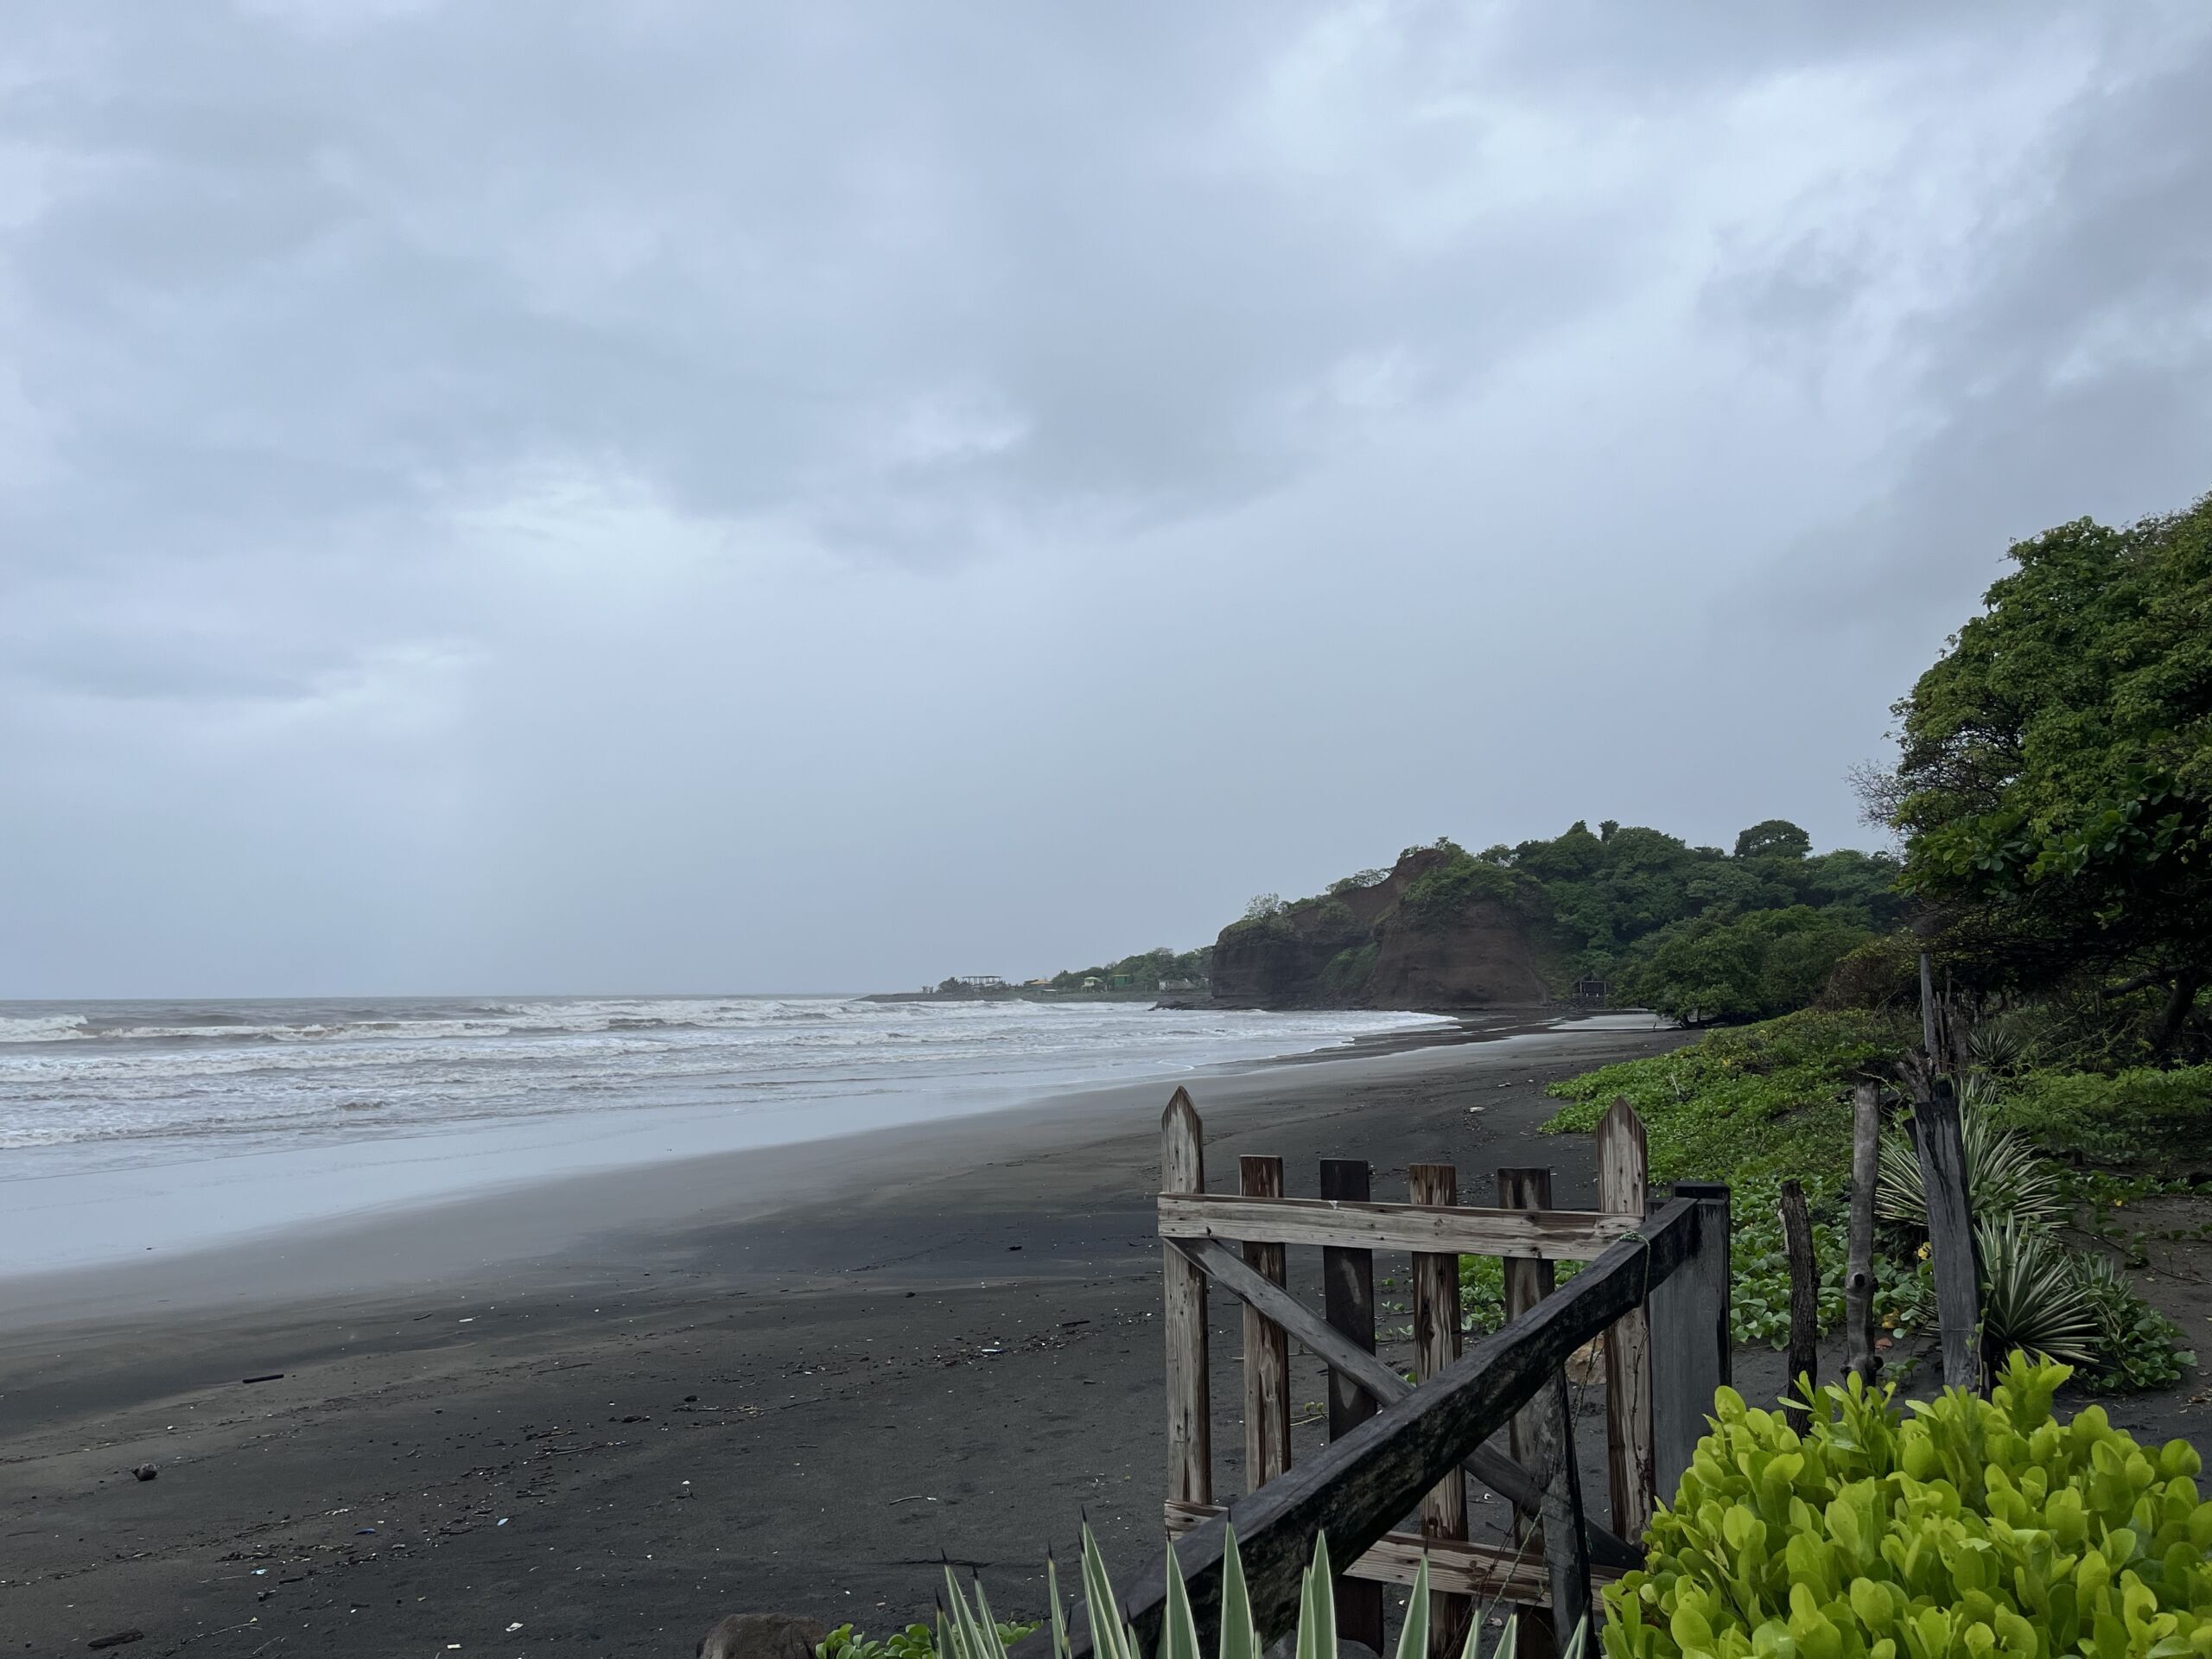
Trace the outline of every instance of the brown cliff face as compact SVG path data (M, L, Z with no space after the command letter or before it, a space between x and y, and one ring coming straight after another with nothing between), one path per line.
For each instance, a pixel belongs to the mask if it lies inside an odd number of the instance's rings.
M1504 873L1473 872L1479 882L1450 878L1467 875L1465 854L1419 848L1407 853L1381 882L1293 904L1274 915L1240 921L1222 931L1212 955L1212 995L1218 1005L1244 1007L1369 1007L1433 1011L1542 1004L1551 996L1531 942L1528 920Z

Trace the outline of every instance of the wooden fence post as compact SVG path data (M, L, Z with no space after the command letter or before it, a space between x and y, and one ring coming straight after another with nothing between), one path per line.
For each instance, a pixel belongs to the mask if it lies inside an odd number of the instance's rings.
M1287 1471L1291 1462L1288 1341L1281 1326L1247 1304L1242 1313L1244 1368L1244 1446L1248 1494ZM1240 1158L1240 1190L1246 1198L1281 1198L1285 1195L1284 1166L1281 1157L1246 1154ZM1281 1243L1245 1243L1242 1249L1246 1264L1277 1287L1287 1284L1287 1249Z
M1937 1300L1945 1385L1979 1391L1983 1385L1978 1255L1967 1190L1961 1113L1949 1078L1938 1077L1913 1111L1913 1135L1925 1190L1932 1267Z
M1563 1370L1556 1372L1534 1400L1538 1411L1536 1445L1544 1490L1541 1510L1541 1529L1551 1595L1550 1617L1553 1649L1558 1651L1591 1611L1590 1564L1584 1534L1584 1514L1569 1395Z
M1533 1659L1558 1651L1590 1606L1589 1569L1582 1534L1582 1508L1568 1392L1562 1370L1554 1374L1514 1418L1510 1432L1513 1456L1542 1482L1543 1494L1537 1519L1552 1591L1549 1629L1524 1625L1523 1643ZM1519 1318L1554 1290L1555 1265L1548 1260L1507 1258L1503 1264L1506 1319ZM1499 1207L1547 1211L1552 1202L1552 1171L1548 1167L1503 1168L1496 1174ZM1529 1522L1516 1519L1516 1535L1526 1535Z
M1855 1375L1871 1387L1881 1363L1875 1345L1872 1257L1876 1190L1878 1179L1879 1095L1874 1084L1859 1084L1853 1091L1853 1128L1847 1273L1845 1294L1846 1378Z
M1632 1542L1642 1537L1655 1509L1649 1312L1640 1306L1619 1319L1604 1339L1607 1395L1608 1475L1612 1531ZM1648 1210L1648 1160L1645 1129L1626 1098L1618 1098L1596 1128L1599 1211L1642 1217Z
M1322 1253L1325 1314L1328 1325L1370 1354L1376 1348L1372 1251L1325 1246ZM1363 1643L1379 1655L1384 1652L1384 1601L1382 1584L1338 1573L1334 1583L1334 1602L1340 1637ZM1332 1441L1349 1433L1376 1411L1376 1401L1348 1376L1332 1368L1328 1379L1328 1436ZM1367 1160L1326 1159L1320 1161L1319 1195L1325 1199L1364 1203L1371 1199L1370 1167Z
M1555 1287L1555 1267L1550 1261L1510 1256L1502 1262L1504 1315L1509 1322L1526 1313ZM1497 1202L1500 1208L1539 1211L1550 1209L1552 1170L1548 1167L1501 1168L1496 1173ZM1541 1396L1516 1414L1510 1432L1510 1443L1513 1459L1534 1471L1540 1471L1538 1438L1541 1413Z
M1808 1205L1801 1182L1792 1177L1781 1181L1778 1209L1783 1230L1789 1283L1790 1316L1783 1395L1785 1415L1802 1432L1810 1427L1810 1408L1790 1403L1802 1377L1808 1389L1818 1383L1819 1277Z
M1167 1499L1205 1505L1212 1501L1206 1281L1204 1274L1170 1244L1163 1243L1165 1372L1167 1408ZM1162 1192L1201 1193L1205 1188L1201 1122L1185 1090L1178 1087L1161 1118Z
M1412 1266L1417 1377L1424 1382L1449 1368L1460 1355L1459 1257L1457 1254L1412 1253ZM1465 1478L1462 1471L1455 1467L1423 1498L1421 1526L1425 1537L1463 1541L1468 1536ZM1453 1594L1433 1597L1428 1649L1432 1659L1458 1659L1473 1611L1471 1599ZM1409 1200L1415 1204L1452 1205L1458 1204L1456 1166L1446 1164L1415 1164L1408 1166Z
M1655 1465L1661 1499L1670 1502L1705 1431L1718 1389L1731 1381L1730 1240L1730 1193L1726 1185L1677 1181L1674 1196L1697 1200L1698 1239L1692 1256L1651 1294Z

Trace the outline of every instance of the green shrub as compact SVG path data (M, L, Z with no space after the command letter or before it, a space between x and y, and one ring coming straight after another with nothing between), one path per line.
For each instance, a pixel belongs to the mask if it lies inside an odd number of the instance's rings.
M1333 996L1349 996L1363 988L1371 975L1379 955L1379 944L1370 941L1365 944L1340 950L1325 964L1320 976L1323 988Z
M1503 1259L1496 1256L1462 1255L1460 1261L1460 1300L1463 1332L1471 1334L1487 1334L1499 1329L1505 1322L1504 1312ZM1583 1263L1562 1260L1554 1264L1554 1287L1565 1287L1581 1269Z
M1398 901L1402 914L1416 927L1434 931L1448 925L1476 902L1529 904L1535 898L1535 886L1524 875L1471 856L1453 845L1448 847L1446 860L1408 882Z
M2133 1069L2109 1077L2092 1072L2031 1071L2007 1087L2001 1120L2043 1145L2057 1149L2078 1149L2090 1158L2113 1164L2178 1163L2212 1157L2212 1065L2169 1070Z
M1767 1344L1778 1351L1786 1346L1790 1320L1790 1287L1785 1242L1777 1211L1778 1183L1770 1178L1740 1186L1732 1196L1732 1336L1738 1344ZM1924 1268L1878 1252L1872 1262L1876 1281L1874 1309L1878 1322L1901 1337L1922 1323ZM1812 1228L1818 1274L1819 1329L1831 1331L1842 1324L1848 1243L1845 1228L1816 1218ZM1817 1188L1808 1198L1816 1213L1829 1199Z
M2113 1391L2133 1391L2171 1386L2180 1382L2196 1359L2180 1329L2140 1298L2115 1264L2107 1257L2077 1252L2077 1274L2098 1326L2092 1359L2094 1382Z
M1590 1132L1617 1096L1627 1097L1646 1126L1652 1180L1705 1179L1740 1184L1759 1175L1789 1176L1840 1190L1848 1175L1851 1128L1850 1087L1861 1077L1880 1077L1913 1039L1913 1032L1895 1018L1856 1011L1807 1010L1751 1027L1720 1031L1665 1055L1615 1064L1549 1086L1549 1093L1572 1102L1545 1126L1547 1133Z
M2198 1453L2182 1440L2147 1452L2089 1406L2064 1425L2052 1420L2051 1400L2069 1369L2014 1357L1990 1402L1955 1389L1908 1417L1891 1408L1891 1389L1822 1389L1802 1439L1779 1414L1750 1408L1729 1389L1717 1395L1715 1428L1701 1443L1673 1503L1652 1522L1648 1566L1606 1589L1603 1646L1610 1659L1674 1659L1685 1654L1783 1659L2040 1659L2079 1652L2099 1659L2212 1655L2212 1505L2197 1500Z
M1775 1016L1811 1003L1842 959L1873 938L1863 921L1800 905L1734 916L1703 916L1673 925L1655 937L1647 958L1625 975L1625 995L1657 1011L1683 1020L1745 1020Z
M817 1659L937 1659L936 1633L931 1625L916 1623L879 1640L859 1634L850 1622L835 1628L815 1649ZM1002 1643L1010 1645L1036 1630L1038 1624L1001 1622L995 1629Z

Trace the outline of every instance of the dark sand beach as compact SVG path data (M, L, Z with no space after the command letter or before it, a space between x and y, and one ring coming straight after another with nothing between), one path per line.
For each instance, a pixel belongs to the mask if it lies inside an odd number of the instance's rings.
M1162 1084L1072 1096L1037 1109L514 1192L300 1239L103 1274L0 1284L1 1651L61 1655L134 1629L133 1655L685 1655L715 1617L738 1610L798 1612L875 1630L928 1612L943 1560L981 1568L1001 1614L1034 1614L1047 1546L1067 1557L1086 1513L1121 1569L1157 1547L1163 1446L1157 1247L1151 1227ZM1243 1151L1284 1154L1293 1192L1312 1192L1320 1156L1369 1157L1381 1198L1399 1191L1408 1160L1452 1160L1479 1191L1498 1165L1551 1164L1563 1205L1592 1201L1587 1142L1540 1135L1548 1081L1682 1041L1680 1033L1573 1029L1194 1078L1216 1188ZM1240 1489L1235 1307L1216 1298L1216 1482L1224 1495ZM1747 1394L1779 1388L1779 1361L1751 1355L1738 1368ZM1602 1430L1582 1433L1586 1488L1602 1506ZM1300 1401L1323 1397L1318 1367L1295 1356ZM1293 1287L1311 1296L1318 1264L1293 1251Z

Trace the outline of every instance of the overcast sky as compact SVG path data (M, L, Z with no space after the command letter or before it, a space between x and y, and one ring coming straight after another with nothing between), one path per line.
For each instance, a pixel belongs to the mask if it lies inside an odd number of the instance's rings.
M1022 976L1211 936L1257 890L1297 894L1444 833L1476 847L1613 817L1719 844L1767 816L1798 820L1821 846L1869 843L1843 773L1885 751L1887 710L1999 573L2006 543L2059 521L2177 508L2212 486L2212 18L2204 5L1744 5L834 4L14 1L0 40L0 996L878 988L986 970Z

